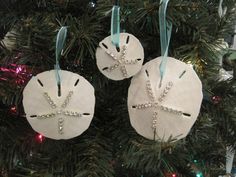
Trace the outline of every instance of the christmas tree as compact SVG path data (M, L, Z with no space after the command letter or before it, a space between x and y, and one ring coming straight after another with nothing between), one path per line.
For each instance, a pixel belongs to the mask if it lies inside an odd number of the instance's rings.
M1 0L0 7L0 106L0 177L26 177L30 176L39 177L155 177L195 177L213 177L226 174L225 154L228 148L235 149L236 113L236 66L233 46L232 37L234 33L236 14L236 0L230 0L220 1L216 0L170 0L167 11L167 18L173 25L169 55L186 63L193 67L202 81L204 98L202 103L200 115L187 137L178 141L171 140L167 142L149 140L137 134L130 124L127 103L128 90L131 78L120 81L110 80L100 73L97 67L95 53L100 41L110 35L111 11L114 2L110 0L48 0ZM53 140L35 132L27 121L22 102L23 97L22 93L29 80L37 74L54 68L56 35L61 26L67 26L68 34L60 64L61 69L70 71L79 74L88 80L94 87L96 99L95 113L91 125L83 134L75 138L67 140ZM122 0L119 2L120 8L121 30L134 35L140 40L145 52L145 63L161 55L159 24L158 15L160 2L151 0Z

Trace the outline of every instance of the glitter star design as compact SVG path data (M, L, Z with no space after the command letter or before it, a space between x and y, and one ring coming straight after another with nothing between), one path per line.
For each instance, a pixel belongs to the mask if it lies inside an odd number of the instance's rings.
M53 101L47 92L44 92L43 95L46 100L52 109L56 111L53 113L46 114L40 115L33 115L29 117L33 118L36 117L38 119L42 119L55 118L56 115L64 116L68 117L79 118L83 116L83 115L87 115L90 113L86 113L82 114L77 112L66 110L65 110L70 101L71 98L73 94L73 91L70 91L65 99L63 103L59 109L56 108L58 108L56 104ZM59 134L63 134L64 132L63 133L64 126L63 128L64 122L64 118L60 117L59 119L58 117L58 132Z
M173 85L173 83L172 82L168 82L168 83L164 90L158 98L158 100L155 96L154 93L153 88L149 79L146 82L146 91L150 100L150 102L143 103L134 105L131 107L140 110L146 109L153 108L153 116L152 127L154 134L154 139L156 139L156 129L158 121L157 122L158 116L158 111L160 110L175 114L179 115L183 115L183 112L175 109L173 109L169 107L161 105L161 104L166 96L171 89ZM148 73L146 70L147 75L148 77Z
M111 72L116 69L119 68L123 76L124 77L126 78L128 76L126 66L127 65L137 64L139 60L140 60L142 59L137 59L129 61L130 60L126 60L127 49L127 45L124 45L122 48L121 52L121 56L119 58L112 53L112 52L105 50L106 53L110 56L112 56L110 57L116 61L116 62L114 65L107 67L104 68L102 69L108 72Z

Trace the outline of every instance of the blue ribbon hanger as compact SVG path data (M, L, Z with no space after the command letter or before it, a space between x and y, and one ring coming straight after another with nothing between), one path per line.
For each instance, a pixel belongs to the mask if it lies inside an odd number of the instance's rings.
M116 0L115 4L112 9L111 25L111 36L112 44L113 44L117 47L119 47L120 43L120 8L118 4L118 0Z
M161 53L162 59L161 63L159 67L161 79L160 82L159 87L161 87L163 78L165 73L167 61L168 52L169 48L170 38L171 40L172 23L167 21L166 18L166 12L169 0L162 0L160 1L159 14L159 21L160 35L161 49Z
M60 71L60 66L59 61L61 57L67 34L67 27L63 26L62 26L57 34L56 45L56 53L55 51L56 57L56 63L54 67L56 71L56 75L57 85L60 85L61 83L61 79L59 71Z
M224 7L222 6L223 4L223 0L220 0L219 2L218 13L220 18L223 18L226 14L227 11L227 7L222 8Z

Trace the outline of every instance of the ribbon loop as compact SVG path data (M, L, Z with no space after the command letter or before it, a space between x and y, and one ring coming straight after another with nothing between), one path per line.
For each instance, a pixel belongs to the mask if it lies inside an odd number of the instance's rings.
M233 146L228 146L226 149L226 174L230 174L232 170L233 164L235 154L235 150L231 147Z
M159 65L161 80L159 86L160 88L165 72L167 60L169 45L171 37L172 27L172 23L166 20L166 12L169 0L162 0L160 1L159 14L159 22L160 34L161 50L162 60L160 66Z
M113 44L117 47L119 47L120 43L120 7L118 5L114 5L112 9L111 25L111 36L112 44Z
M220 18L223 18L225 16L227 11L227 7L222 8L224 7L222 7L223 3L223 0L221 0L219 1L218 14Z
M56 71L56 75L57 85L60 85L61 82L60 73L59 74L60 68L59 61L61 57L67 34L67 27L63 26L63 28L62 26L57 34L56 45L56 53L55 51L56 58L56 63L54 67L54 68Z

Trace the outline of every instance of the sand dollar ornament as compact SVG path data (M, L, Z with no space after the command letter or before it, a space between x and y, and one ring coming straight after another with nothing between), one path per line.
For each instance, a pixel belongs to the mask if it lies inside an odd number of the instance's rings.
M97 65L101 73L110 79L115 80L121 80L132 77L140 71L143 63L144 57L144 52L143 48L141 44L137 38L131 34L127 33L120 33L119 25L119 6L113 6L112 13L111 32L111 36L106 37L105 39L100 42L96 52Z
M196 120L199 113L202 99L202 85L200 80L192 67L178 60L168 57L167 66L165 76L162 82L162 85L159 89L160 76L158 71L161 59L157 58L145 64L142 69L141 72L132 79L128 94L128 107L131 123L135 130L141 135L149 139L154 139L154 131L155 133L155 139L160 140L167 141L170 137L178 139L184 138L189 132Z
M165 21L165 16L168 0L161 0L159 14L160 19L159 20L161 35L162 56L146 63L138 74L132 78L128 93L128 109L131 123L137 133L151 140L167 141L170 139L178 140L186 137L196 120L199 113L203 96L202 91L202 85L200 80L192 67L180 61L170 57L167 57L169 43L171 34L172 24Z
M119 48L113 45L112 43L111 36L108 37L101 41L96 51L97 65L101 73L102 73L107 77L113 80L122 80L131 77L141 70L142 64L143 64L144 54L143 48L139 40L132 35L127 33L121 33L120 36L120 46Z
M85 79L81 76L77 74L68 71L60 70L61 78L61 84L59 89L57 83L55 76L55 70L51 70L39 74L31 79L25 88L23 94L23 104L27 119L34 130L40 133L49 138L56 139L69 139L77 136L83 133L89 126L93 118L95 101L94 90L93 86Z
M61 139L69 139L77 136L83 133L89 126L92 120L94 113L95 102L94 89L93 87L86 79L79 75L68 71L57 69L57 66L55 70L46 71L39 74L31 78L31 79L26 86L23 92L23 104L27 119L30 124L35 131L40 133L46 137L58 140ZM58 35L65 30L61 29ZM56 41L60 41L60 39Z

